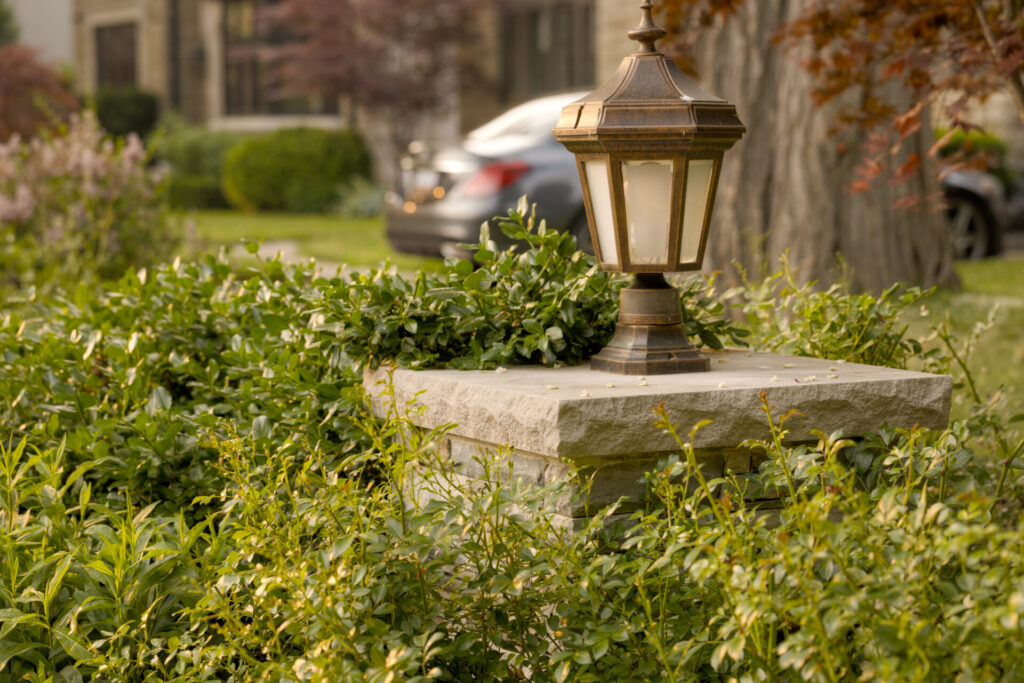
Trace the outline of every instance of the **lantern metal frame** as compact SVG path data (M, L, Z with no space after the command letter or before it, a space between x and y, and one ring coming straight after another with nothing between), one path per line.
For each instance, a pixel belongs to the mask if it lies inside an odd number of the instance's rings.
M643 0L640 26L628 33L642 48L625 58L613 76L593 92L564 107L554 131L557 140L576 155L586 214L596 258L602 270L634 273L634 283L620 292L621 311L611 342L590 360L592 369L634 375L700 371L709 369L709 360L701 356L685 335L678 291L666 282L663 273L698 270L702 267L724 154L746 131L732 104L704 92L653 45L666 33L653 23L651 0ZM629 161L672 162L667 226L654 226L667 231L664 263L635 262L631 257L624 163ZM683 259L684 228L688 216L686 202L691 162L710 159L713 163L700 220L697 249L693 259ZM602 161L606 172L615 247L614 259L603 246L587 164Z
M605 271L637 273L676 272L700 270L706 247L711 215L722 163L722 153L694 152L659 156L656 160L648 154L626 153L603 154L597 153L577 154L577 168L580 176L586 214L596 258L601 269ZM672 161L672 191L666 260L664 264L632 263L629 252L628 220L621 163L629 161ZM689 161L709 160L714 162L705 203L698 250L694 261L685 261L681 256L685 205L685 192L689 171ZM616 260L605 259L597 234L597 224L585 162L601 161L606 163L615 229Z

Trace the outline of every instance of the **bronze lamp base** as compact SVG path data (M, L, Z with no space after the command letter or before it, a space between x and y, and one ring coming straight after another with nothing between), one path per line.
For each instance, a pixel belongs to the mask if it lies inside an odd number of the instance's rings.
M609 343L591 358L591 369L625 375L652 375L707 371L710 367L710 361L699 353L686 336L679 304L679 291L666 282L662 273L639 273L632 284L620 292L620 314L613 337Z

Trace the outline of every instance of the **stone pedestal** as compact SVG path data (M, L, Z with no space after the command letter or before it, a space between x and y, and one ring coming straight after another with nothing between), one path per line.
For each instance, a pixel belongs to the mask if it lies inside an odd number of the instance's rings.
M741 350L710 353L710 372L636 377L593 371L587 365L554 369L534 366L478 371L396 369L392 375L394 397L400 406L416 398L425 408L415 421L426 429L454 423L443 448L460 475L471 479L480 475L480 456L510 448L513 475L541 485L566 477L573 468L581 468L592 482L586 499L569 495L556 506L565 523L573 524L624 496L628 499L621 510L624 514L641 502L643 475L660 459L679 450L672 436L654 427L656 407L662 403L683 436L699 421L712 420L697 433L693 443L701 465L711 477L729 471L742 474L755 466L750 452L738 447L744 440L770 437L759 395L764 391L776 417L794 408L802 413L786 422L787 442L816 442L812 429L854 437L872 432L880 426L944 428L948 422L952 384L950 377L870 366ZM364 383L378 416L387 413L382 394L389 371L382 369L365 374Z

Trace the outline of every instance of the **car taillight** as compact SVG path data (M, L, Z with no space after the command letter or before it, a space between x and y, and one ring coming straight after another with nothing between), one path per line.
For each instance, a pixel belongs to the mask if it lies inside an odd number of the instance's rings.
M467 181L462 190L463 195L469 197L481 197L494 195L515 182L530 170L526 163L519 161L502 161L489 164L480 169L477 173Z

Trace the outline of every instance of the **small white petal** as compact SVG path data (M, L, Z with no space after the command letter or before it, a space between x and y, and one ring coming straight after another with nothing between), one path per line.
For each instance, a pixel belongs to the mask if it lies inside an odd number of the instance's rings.
M640 381L639 384L641 386L648 386L648 382L646 381Z
M724 382L720 382L718 386L720 388L724 388L726 387L726 383Z
M558 385L548 385L547 384L546 389L551 390L556 390L559 388Z
M778 382L779 381L779 377L776 375L772 377L770 381L774 382Z
M581 396L584 397L588 397L590 396L590 392L584 389L584 390L581 391Z
M615 385L612 383L610 382L606 384L607 389L608 388L614 388Z
M494 370L498 374L503 374L507 373L507 368L498 366L499 367Z

